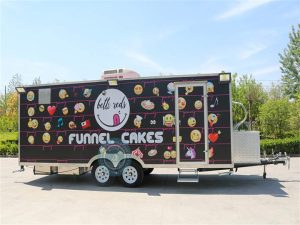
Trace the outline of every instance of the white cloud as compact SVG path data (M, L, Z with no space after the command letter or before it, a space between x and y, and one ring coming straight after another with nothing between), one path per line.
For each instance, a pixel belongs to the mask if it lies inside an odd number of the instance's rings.
M239 55L240 59L244 59L242 60L249 58L254 55L257 54L262 51L266 49L269 46L262 44L251 44L241 50Z
M223 20L240 15L246 12L255 9L272 1L274 0L243 0L245 1L240 1L233 7L227 11L224 12L219 15L214 19L218 20Z

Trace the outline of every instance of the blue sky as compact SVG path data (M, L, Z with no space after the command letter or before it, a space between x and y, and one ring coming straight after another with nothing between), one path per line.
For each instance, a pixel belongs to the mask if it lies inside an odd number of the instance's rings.
M56 78L62 81L93 80L100 78L102 70L116 68L129 68L138 72L143 76L148 76L161 74L181 74L218 72L223 70L240 74L251 74L268 88L271 81L276 81L280 79L279 59L278 55L286 46L288 42L288 34L292 26L300 22L300 1L293 0L277 1L266 0L258 1L130 1L5 1L1 0L1 93L15 72L21 74L24 83L31 84L34 77L40 77L43 82L51 82Z

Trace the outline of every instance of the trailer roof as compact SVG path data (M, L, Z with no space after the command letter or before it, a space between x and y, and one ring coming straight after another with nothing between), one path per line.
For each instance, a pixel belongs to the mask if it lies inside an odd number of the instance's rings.
M155 76L140 77L136 78L127 78L117 79L117 80L135 80L152 79L161 79L168 78L185 77L204 76L216 76L220 74L221 73L216 73L202 74L199 73L195 74L190 74L178 75L180 74L174 75ZM25 88L36 87L55 86L63 85L68 84L74 84L87 83L106 82L109 80L97 79L99 80L94 80L76 81L71 81L58 83L54 83L35 85L24 85L16 87L16 89L21 87ZM229 73L227 72L221 72L224 73ZM115 78L111 80L116 80Z

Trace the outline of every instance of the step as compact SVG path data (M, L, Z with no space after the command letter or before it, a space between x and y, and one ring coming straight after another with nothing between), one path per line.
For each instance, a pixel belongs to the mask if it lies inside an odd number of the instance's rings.
M179 183L198 183L199 181L199 179L197 178L181 178L183 177L177 179L178 184Z
M199 182L198 170L196 169L187 169L179 168L178 171L179 172L178 175L177 182L182 182L180 183L187 182L192 183L192 182L194 183Z

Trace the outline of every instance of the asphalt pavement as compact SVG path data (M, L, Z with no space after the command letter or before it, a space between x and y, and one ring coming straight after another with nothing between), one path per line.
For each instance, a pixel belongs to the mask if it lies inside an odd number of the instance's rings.
M127 188L122 186L120 182L115 182L111 187L98 187L93 181L89 173L81 176L65 175L53 175L49 176L33 175L32 168L25 168L25 172L17 173L11 172L18 169L17 158L0 158L1 167L0 224L7 224L103 224L233 224L300 224L300 158L292 158L290 171L284 165L271 165L267 167L267 179L262 179L263 167L254 167L242 168L233 175L219 175L220 171L205 173L200 173L200 183L177 183L177 169L155 169L152 175L146 177L142 187L136 188Z

